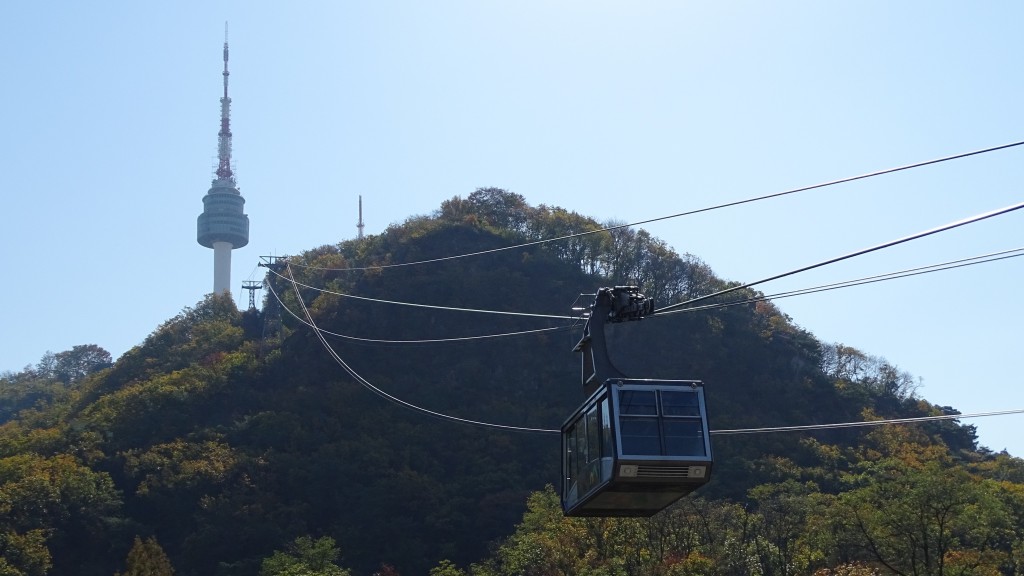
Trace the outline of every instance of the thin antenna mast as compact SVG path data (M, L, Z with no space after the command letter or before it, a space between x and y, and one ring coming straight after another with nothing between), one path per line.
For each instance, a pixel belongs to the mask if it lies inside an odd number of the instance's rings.
M362 198L360 194L359 199L359 218L357 226L358 230L358 239L362 239L364 234L364 224L362 214Z
M223 96L221 100L221 125L218 137L218 167L216 173L218 179L223 180L234 181L231 165L232 135L230 128L230 108L231 100L228 94L229 75L228 64L229 57L228 38L228 23L225 21L225 39L223 49L223 60L224 64L223 75Z

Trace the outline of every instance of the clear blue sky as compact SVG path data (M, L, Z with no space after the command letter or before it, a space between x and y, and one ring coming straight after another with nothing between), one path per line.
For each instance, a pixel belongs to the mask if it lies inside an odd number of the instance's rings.
M259 255L293 253L355 236L357 197L363 195L367 234L435 209L446 199L493 185L522 194L530 203L561 206L603 220L636 221L984 147L1024 140L1023 2L452 2L37 2L7 3L0 18L3 128L0 180L5 217L0 236L8 260L0 370L19 370L51 352L94 342L118 356L212 288L212 251L196 244L196 222L215 162L223 23L230 20L234 158L251 225L251 244L232 253L235 298L245 305L241 281L260 278ZM838 341L885 358L922 379L921 395L968 413L1024 407L1024 389L1018 366L1024 313L1019 300L1024 261L1016 260L779 301L782 310L825 342ZM1023 148L647 226L681 253L694 253L729 280L752 281L1023 200ZM761 287L768 294L1023 246L1024 212L1012 214ZM976 419L982 445L1024 456L1023 416ZM554 309L576 295L550 294Z

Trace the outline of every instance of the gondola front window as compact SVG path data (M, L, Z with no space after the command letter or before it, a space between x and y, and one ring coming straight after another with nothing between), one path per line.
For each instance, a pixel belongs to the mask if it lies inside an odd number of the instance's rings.
M657 406L656 392L652 390L627 390L620 390L619 401L619 410L622 417L620 421L621 449L622 454L641 455L661 455L661 449L658 429Z
M703 427L700 421L669 419L663 421L665 446L665 454L672 456L706 456L703 431Z
M633 389L624 388L618 391L618 417L620 442L620 453L625 456L685 456L706 457L707 453L699 396L696 390L686 389L673 390Z
M663 410L666 416L699 417L701 416L697 392L689 390L680 391L668 390L662 390L661 394Z
M656 416L658 412L656 394L655 390L634 390L626 389L620 391L619 401L621 414L635 416Z

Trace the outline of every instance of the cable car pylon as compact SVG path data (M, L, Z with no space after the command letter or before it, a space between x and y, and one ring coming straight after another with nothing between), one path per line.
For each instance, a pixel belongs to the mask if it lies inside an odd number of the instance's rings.
M637 320L654 313L653 300L644 296L635 285L598 289L581 339L573 350L581 353L581 379L586 400L562 425L562 476L561 501L565 516L605 516L648 517L709 482L713 462L702 381L695 380L662 380L629 378L613 365L608 353L605 331L606 324Z

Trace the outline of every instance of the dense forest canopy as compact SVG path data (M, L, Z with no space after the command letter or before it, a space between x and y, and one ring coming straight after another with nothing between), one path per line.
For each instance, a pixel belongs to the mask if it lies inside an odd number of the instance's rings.
M708 486L651 519L566 519L558 506L558 437L460 425L417 414L366 390L343 370L305 321L304 306L340 360L382 391L424 408L461 418L532 428L555 429L582 399L572 347L579 335L563 320L399 306L381 301L566 316L576 296L609 285L636 284L662 306L730 287L695 255L680 254L645 231L601 222L562 208L530 205L518 194L488 187L444 202L434 215L413 217L375 236L307 250L268 274L263 309L239 311L228 296L211 296L163 324L115 362L96 344L47 355L34 367L0 376L0 575L214 574L218 575L287 574L575 575L1024 574L1024 461L977 446L974 427L947 420L902 426L715 437L716 472ZM820 342L751 289L726 296L727 306L618 325L608 332L615 365L633 377L701 379L705 382L713 428L724 429L955 414L918 396L918 380L884 359L840 344ZM436 340L513 333L528 334L447 342Z

